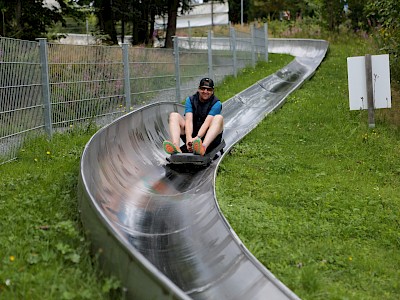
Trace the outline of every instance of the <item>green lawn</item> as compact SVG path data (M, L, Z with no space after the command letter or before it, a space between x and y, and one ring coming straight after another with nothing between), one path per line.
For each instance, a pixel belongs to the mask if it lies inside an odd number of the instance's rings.
M222 163L217 178L217 196L224 214L249 249L284 283L303 299L396 299L400 293L400 261L399 180L400 166L397 159L400 152L399 133L383 122L378 113L375 130L368 129L366 112L350 112L348 107L346 57L365 54L367 42L355 38L344 42L333 41L326 58L312 79L291 95L282 109L270 115L251 133L235 146ZM26 144L20 152L18 160L0 167L0 299L120 299L118 280L103 276L97 266L96 258L89 255L89 243L85 240L78 213L76 193L80 156L85 144L96 129L79 128L62 135L55 135L51 143L42 137ZM270 63L259 64L255 70L245 69L237 80L231 77L217 87L216 92L221 99L225 100L288 63L292 59L285 55L270 55Z
M346 57L364 55L368 50L364 41L353 41L346 43L333 42L326 58L312 79L291 95L282 109L269 116L234 148L222 163L217 178L217 195L222 211L236 232L252 253L287 286L303 299L400 299L400 165L399 158L400 150L399 131L382 122L378 112L375 129L368 128L367 112L350 111L348 102Z
M43 137L27 143L21 150L16 161L0 166L0 299L28 299L32 300L53 299L121 299L119 283L116 279L103 276L97 265L96 258L89 254L89 242L85 240L78 211L77 198L77 186L80 156L87 141L96 132L97 128L75 128L68 133L55 135L50 142ZM271 55L271 61L267 63L260 63L256 69L246 69L242 71L243 80L238 84L236 79L230 77L217 88L218 95L222 95L222 99L227 99L260 79L269 75L290 62L292 58L287 55Z
M102 277L96 266L96 261L90 256L88 243L84 238L78 213L77 200L77 178L79 170L79 161L84 145L95 131L75 130L68 134L58 135L50 142L43 138L36 139L22 148L17 161L0 166L0 299L38 299L102 299L119 286L115 279Z

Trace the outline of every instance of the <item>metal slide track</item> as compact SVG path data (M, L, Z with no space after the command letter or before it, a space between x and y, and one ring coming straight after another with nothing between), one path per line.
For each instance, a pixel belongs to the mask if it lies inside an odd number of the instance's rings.
M215 194L214 184L218 165L223 156L212 163L208 168L194 172L175 172L166 165L166 156L162 149L162 141L168 138L168 114L173 111L183 112L183 105L164 102L149 105L125 115L96 133L87 144L82 155L78 190L81 217L94 251L99 254L101 264L106 273L115 275L123 284L127 299L284 299L299 299L296 295L282 283L253 256L241 242L220 211ZM225 153L248 133L268 114L282 105L286 97L312 75L323 60L328 48L328 43L322 40L280 39L269 39L269 53L288 53L296 57L290 64L223 103Z

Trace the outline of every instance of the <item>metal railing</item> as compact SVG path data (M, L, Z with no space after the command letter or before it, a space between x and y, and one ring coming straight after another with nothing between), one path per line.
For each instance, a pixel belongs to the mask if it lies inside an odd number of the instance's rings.
M237 76L238 70L247 66L254 66L258 60L268 60L268 44L267 25L260 28L252 27L250 33L240 32L232 28L227 37L215 37L210 30L206 38L184 37L174 37L174 49L130 47L127 43L120 46L70 45L49 43L44 39L39 39L35 42L4 38L0 38L0 164L13 160L26 139L46 133L50 138L54 131L63 130L87 122L94 122L100 126L105 125L131 110L150 103L162 101L182 102L186 96L194 93L201 77L212 77L217 84L227 75Z

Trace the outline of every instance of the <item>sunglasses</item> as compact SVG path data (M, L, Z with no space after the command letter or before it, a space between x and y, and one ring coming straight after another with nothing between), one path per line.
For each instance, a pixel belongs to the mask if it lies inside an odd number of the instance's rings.
M214 89L212 88L204 87L200 87L200 90L203 91L211 91Z

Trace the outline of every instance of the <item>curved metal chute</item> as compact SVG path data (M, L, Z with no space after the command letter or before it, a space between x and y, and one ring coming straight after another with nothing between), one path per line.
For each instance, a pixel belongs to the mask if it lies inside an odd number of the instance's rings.
M161 143L169 137L168 128L168 114L173 111L183 112L183 105L164 102L149 105L125 115L96 133L87 144L82 155L78 189L81 217L95 251L99 253L104 270L118 277L126 289L127 298L134 299L299 299L296 295L282 283L253 256L241 242L220 211L215 194L214 186L217 167L223 155L206 168L195 172L178 172L168 167ZM225 122L224 137L227 151L251 130L269 113L281 106L287 96L313 74L323 59L328 48L328 42L320 40L270 39L268 52L285 53L296 56L292 62L274 74L260 81L224 103L223 112Z

